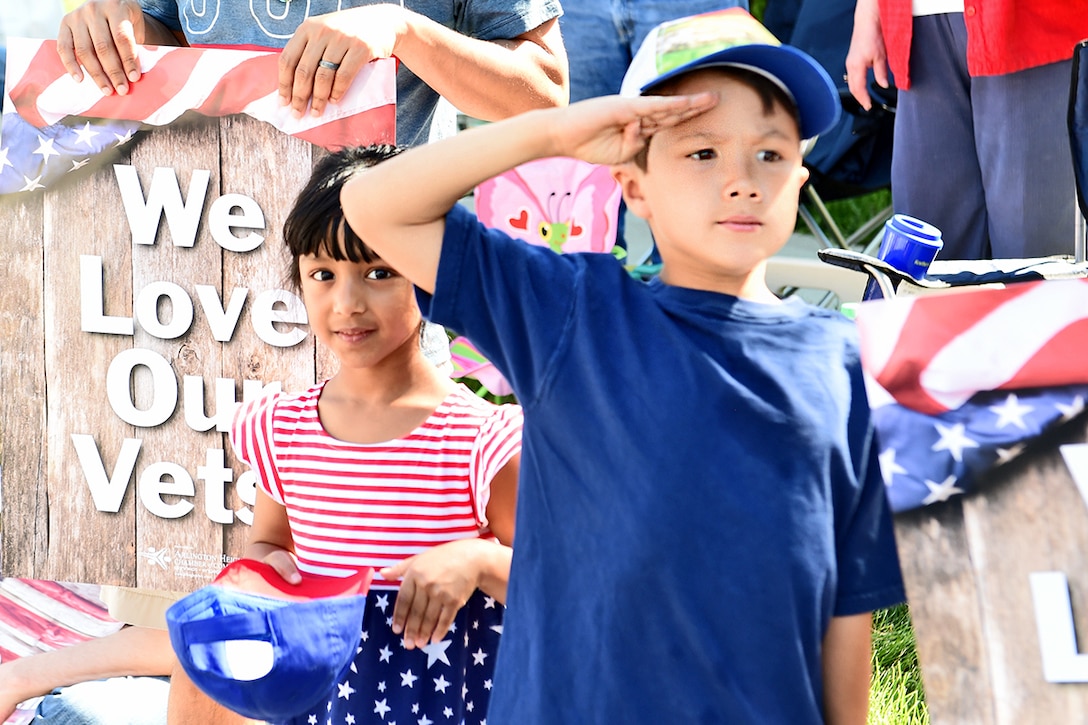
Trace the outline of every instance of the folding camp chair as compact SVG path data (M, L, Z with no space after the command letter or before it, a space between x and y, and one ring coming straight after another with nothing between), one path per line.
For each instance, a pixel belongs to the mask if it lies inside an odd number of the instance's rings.
M1068 123L1078 207L1074 254L1076 261L1083 261L1086 256L1086 229L1085 218L1088 214L1088 203L1085 198L1085 194L1088 189L1088 40L1083 40L1075 46L1072 61L1072 76L1068 112Z
M806 227L824 246L862 250L875 249L884 224L893 212L889 205L878 210L849 235L844 233L829 212L825 202L857 197L889 187L896 90L884 89L869 83L874 105L869 112L861 108L850 94L843 79L853 25L854 0L783 0L768 4L764 18L765 25L782 41L807 52L823 66L837 85L844 113L835 127L819 137L805 155L805 164L810 170L810 179L803 190L799 214Z

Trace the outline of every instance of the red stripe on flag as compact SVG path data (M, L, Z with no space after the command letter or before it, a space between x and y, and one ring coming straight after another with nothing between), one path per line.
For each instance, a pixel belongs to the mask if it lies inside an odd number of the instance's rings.
M395 125L396 113L394 104L387 104L301 132L294 134L296 137L330 150L353 146L382 143L395 144Z
M59 78L68 74L60 60L55 41L43 41L32 58L26 72L9 90L9 95L19 114L35 127L41 128L49 125L39 113L35 101L40 94L51 84Z
M868 373L902 405L927 414L939 414L957 407L976 393L989 390L1011 390L1088 383L1088 315L1088 279L1017 283L1004 288L987 288L863 304L858 316L864 365ZM879 351L890 349L886 360L881 360ZM904 318L901 306L911 305Z
M202 114L212 116L223 116L241 113L252 101L277 91L278 54L257 56L246 60L230 70L219 79L205 101L195 110Z
M160 58L156 65L146 71L136 83L130 85L130 92L125 95L113 94L106 96L79 115L92 118L104 118L118 120L143 121L153 114L174 96L187 83L199 58L197 54L170 52Z
M914 300L910 313L900 329L898 343L882 370L874 373L876 380L902 404L912 409L933 414L945 411L947 407L932 397L921 382L921 377L936 354L990 313L996 305L1026 291L1023 284L1003 289L980 289L965 293L953 293L940 296L940 304L934 304L935 296L931 299L920 297Z

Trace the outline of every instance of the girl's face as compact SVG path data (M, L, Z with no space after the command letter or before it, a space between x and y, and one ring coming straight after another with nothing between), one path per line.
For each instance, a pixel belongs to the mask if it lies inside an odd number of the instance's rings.
M310 327L319 340L333 352L343 367L368 368L383 362L402 349L419 350L419 332L422 321L412 284L377 257L371 263L334 260L324 252L298 258L302 297L306 308Z

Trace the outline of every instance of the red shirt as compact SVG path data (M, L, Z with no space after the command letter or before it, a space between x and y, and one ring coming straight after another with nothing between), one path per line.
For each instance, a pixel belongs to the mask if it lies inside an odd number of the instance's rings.
M1000 75L1069 59L1076 43L1088 37L1088 0L966 0L964 14L968 38L967 56L968 70L971 76ZM908 89L910 84L909 71L912 31L911 0L879 0L881 24L889 62L897 88Z

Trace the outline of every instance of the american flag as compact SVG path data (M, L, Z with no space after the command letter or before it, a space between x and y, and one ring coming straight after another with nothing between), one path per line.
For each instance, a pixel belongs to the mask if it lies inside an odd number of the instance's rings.
M857 317L882 472L893 511L904 511L974 491L980 475L1020 454L1040 434L1081 414L1088 396L1088 280L1051 280L944 294L904 297L861 304Z
M340 103L329 105L322 116L295 118L289 107L280 105L277 92L278 52L216 48L140 47L138 57L143 75L128 94L103 96L88 75L77 84L60 63L55 41L8 38L3 126L0 132L0 193L38 190L84 164L99 153L127 142L139 127L168 125L189 111L208 116L244 114L269 123L281 131L326 148L395 141L395 59L376 60L361 71Z

